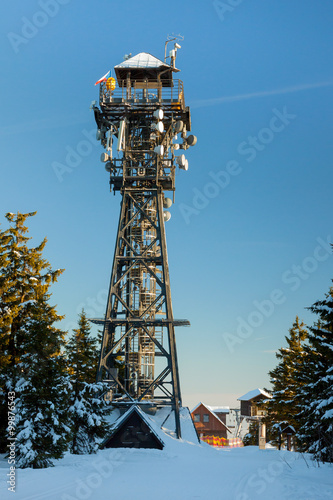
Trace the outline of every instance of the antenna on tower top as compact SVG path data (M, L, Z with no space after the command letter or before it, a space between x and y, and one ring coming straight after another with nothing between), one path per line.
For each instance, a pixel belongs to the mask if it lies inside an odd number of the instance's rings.
M171 41L175 41L174 48L174 60L175 60L177 49L181 49L181 45L176 42L181 41L183 41L185 37L179 34L177 35L171 34L173 35L168 35L165 44L165 51L164 62L166 62L167 56L167 46ZM172 57L171 52L169 56L172 60Z

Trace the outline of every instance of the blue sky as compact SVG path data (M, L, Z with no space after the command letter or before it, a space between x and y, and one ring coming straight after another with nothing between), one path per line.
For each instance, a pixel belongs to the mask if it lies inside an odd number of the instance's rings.
M99 96L95 81L123 59L123 54L145 51L163 59L166 35L179 32L185 37L176 59L184 85L186 102L192 109L192 128L199 141L188 153L189 171L178 173L176 197L167 231L174 313L176 318L188 318L193 326L176 330L183 402L193 407L200 399L209 404L234 404L237 397L256 387L268 386L267 372L276 365L275 354L297 315L310 325L315 318L304 308L324 296L331 284L333 259L328 249L333 238L332 217L332 102L333 98L332 33L333 5L330 1L263 0L218 2L198 0L181 2L82 0L19 1L7 3L0 20L2 112L0 134L2 156L0 214L2 225L6 211L39 211L29 225L35 246L46 235L49 240L45 254L55 268L67 269L53 290L53 301L65 316L62 327L72 329L82 306L93 316L103 315L111 267L121 198L109 193L107 174L99 160L101 146L92 139L96 125L88 105ZM68 170L60 177L54 170L55 162L65 164Z

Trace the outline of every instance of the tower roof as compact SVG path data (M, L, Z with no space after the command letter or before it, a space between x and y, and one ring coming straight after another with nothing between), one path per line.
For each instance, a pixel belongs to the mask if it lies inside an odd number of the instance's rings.
M159 68L162 66L166 68L171 67L151 54L145 52L141 52L141 53L129 58L118 65L115 66L115 70L117 68Z
M172 72L176 72L181 71L172 67L149 53L143 52L127 59L114 67L116 76L118 81L126 78L129 72L131 75L131 79L136 79L138 80L146 78L151 79L157 79L158 74L163 73L162 79L168 79L172 78Z

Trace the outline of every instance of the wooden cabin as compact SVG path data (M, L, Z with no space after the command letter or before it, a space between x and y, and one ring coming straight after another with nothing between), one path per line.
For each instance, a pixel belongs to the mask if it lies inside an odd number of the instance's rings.
M247 417L258 418L266 416L266 410L262 407L261 403L268 399L272 399L272 395L265 391L259 388L257 388L247 393L239 398L241 411L241 417Z
M210 406L203 404L201 401L191 412L192 418L196 429L200 437L210 436L214 436L221 437L227 440L231 433L231 432L226 423L226 419L229 412L229 407L224 407Z

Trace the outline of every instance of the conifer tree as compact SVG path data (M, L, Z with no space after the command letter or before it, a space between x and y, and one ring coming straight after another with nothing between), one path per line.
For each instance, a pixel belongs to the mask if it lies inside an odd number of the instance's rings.
M78 383L82 381L90 383L95 382L98 362L99 352L97 345L98 340L92 336L90 324L87 318L85 311L82 308L82 311L79 315L78 328L74 330L72 335L66 346L66 350L71 373L75 374L75 379Z
M43 467L51 464L52 457L60 457L65 448L67 428L65 424L66 390L68 383L65 376L63 357L61 352L64 342L64 333L54 327L53 323L61 319L57 314L54 307L48 305L50 286L64 270L52 270L49 263L41 256L46 243L46 238L37 248L28 248L27 243L29 239L26 235L28 228L24 225L27 218L36 215L35 212L27 214L5 214L10 226L8 230L0 231L0 386L5 398L1 398L0 411L1 428L0 432L1 444L6 452L7 391L16 391L16 441L17 465L23 467Z
M298 414L299 396L301 381L298 375L304 369L305 357L304 346L308 336L308 332L303 322L300 322L298 316L289 331L289 336L285 337L288 347L279 349L275 357L280 361L275 369L269 372L270 379L272 386L272 398L267 404L268 415L266 421L273 434L277 437L282 430L288 425L293 426L297 432L299 424Z
M302 388L300 392L300 410L299 414L300 422L299 438L302 444L303 449L311 452L316 460L321 461L333 462L333 286L323 300L318 301L308 309L318 315L320 319L310 328L309 339L309 344L306 348L306 368L300 371L299 378L302 382Z
M23 344L25 352L18 363L19 377L13 388L16 395L16 452L17 466L23 468L27 467L38 468L52 466L54 459L61 458L67 449L70 429L68 425L69 416L68 412L70 389L70 384L66 369L66 361L62 351L64 344L64 333L55 327L54 323L62 318L57 315L54 307L48 304L49 295L44 295L36 300L32 306L30 318L26 320L25 327L26 334Z
M74 330L71 338L66 347L70 377L72 387L70 412L71 416L71 442L70 449L72 453L76 454L93 453L98 449L99 444L107 431L108 427L105 421L106 405L104 399L100 397L108 388L102 383L95 383L99 352L97 348L97 339L93 338L91 334L91 329L84 310L79 315L78 329Z
M256 421L251 421L249 426L249 430L247 434L244 436L243 441L244 446L258 446L259 440L259 423Z
M26 214L16 213L18 214L7 213L6 218L10 225L9 229L0 232L0 352L0 359L1 373L5 373L7 369L14 368L24 352L22 348L22 339L24 335L24 326L25 320L30 314L31 304L37 297L46 293L51 283L55 282L63 270L52 270L48 261L41 256L47 241L46 237L36 248L28 248L27 243L31 238L26 236L28 229L25 225L26 219L37 214L34 212Z

